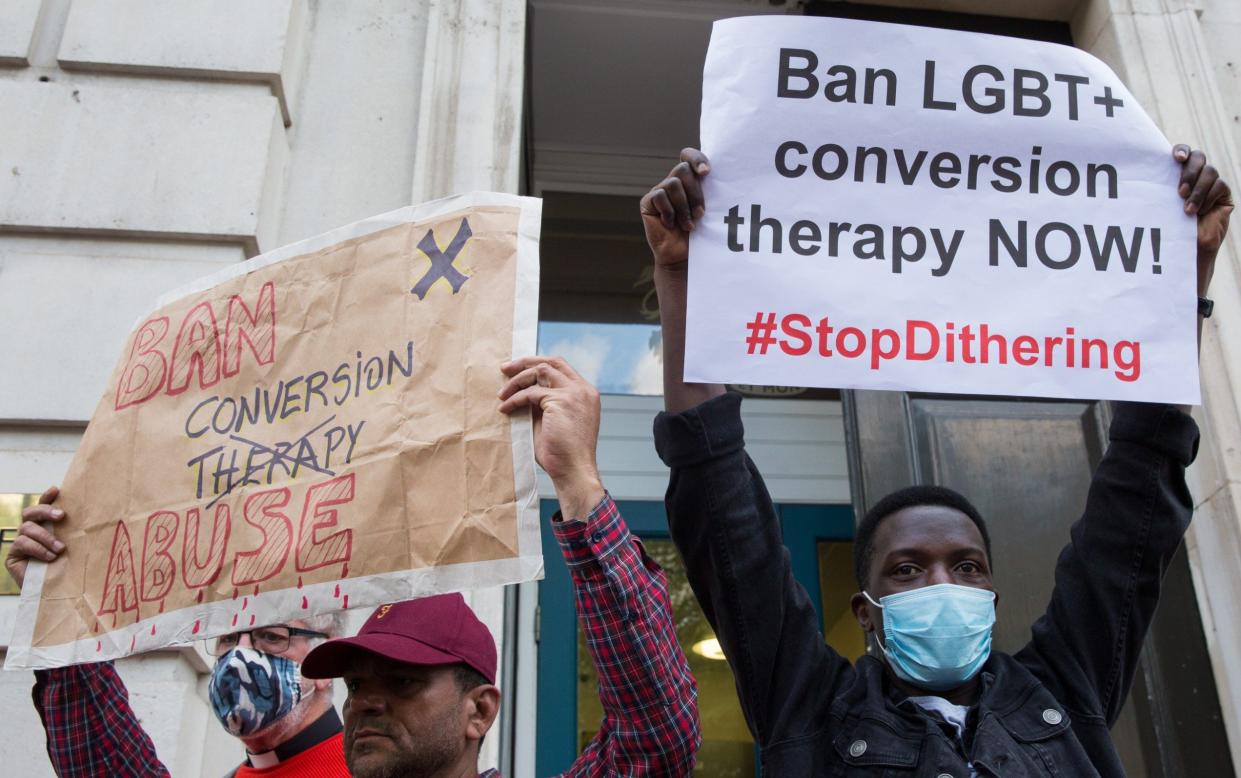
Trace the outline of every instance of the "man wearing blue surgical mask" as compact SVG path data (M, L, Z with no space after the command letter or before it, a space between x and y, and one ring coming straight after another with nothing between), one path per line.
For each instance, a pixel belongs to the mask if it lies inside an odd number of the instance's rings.
M877 503L859 523L855 536L855 575L860 591L851 599L855 616L868 635L868 652L883 659L891 673L890 684L910 703L947 723L956 737L963 740L969 729L971 706L978 699L983 667L990 657L997 596L992 586L989 533L979 512L965 497L949 489L933 486L915 486L895 492Z
M705 200L701 180L712 168L700 150L684 149L680 163L641 200L640 210L653 256L662 327L666 411L655 420L655 447L671 471L666 501L670 532L685 562L687 576L734 672L740 702L768 776L922 776L940 778L1058 776L1123 778L1125 772L1109 733L1129 692L1164 572L1189 523L1193 507L1183 476L1197 449L1198 428L1183 408L1139 403L1116 403L1107 452L1094 475L1086 508L1055 568L1055 590L1046 614L1033 625L1031 642L1014 656L990 650L996 604L987 527L978 512L962 495L937 487L911 487L884 498L860 521L856 534L854 614L867 635L871 650L853 665L824 643L818 616L805 590L794 578L775 507L756 468L745 452L739 398L718 386L683 382L689 235L700 220L720 217ZM1198 327L1212 310L1206 293L1233 206L1229 189L1200 152L1180 144L1171 151L1182 170L1177 192L1198 221Z

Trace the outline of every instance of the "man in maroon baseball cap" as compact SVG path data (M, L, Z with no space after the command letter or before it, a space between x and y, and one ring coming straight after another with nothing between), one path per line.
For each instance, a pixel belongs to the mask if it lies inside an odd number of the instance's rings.
M565 772L564 776L635 775L681 776L690 774L700 740L695 683L677 639L665 575L631 534L600 481L595 458L600 409L598 391L560 358L528 357L501 366L509 380L500 393L501 412L532 409L536 459L552 480L560 506L552 525L573 581L578 617L596 666L604 718L597 734ZM495 687L497 655L494 638L458 593L379 606L356 637L322 643L304 659L300 670L306 678L343 677L349 695L344 707L344 755L354 778L463 778L477 776L480 745L499 712L500 691ZM489 769L482 778L499 775Z
M371 615L356 637L338 639L319 645L303 661L302 674L306 679L343 677L350 696L345 709L345 757L353 776L475 775L479 745L498 713L500 694L495 685L497 654L495 639L459 594L447 594L380 606Z
M429 665L466 664L492 684L495 680L497 653L495 642L487 627L479 620L460 594L452 593L380 606L372 614L355 637L338 639L322 645L307 658L303 668L303 676L309 678L341 677L356 658L358 648L406 664Z

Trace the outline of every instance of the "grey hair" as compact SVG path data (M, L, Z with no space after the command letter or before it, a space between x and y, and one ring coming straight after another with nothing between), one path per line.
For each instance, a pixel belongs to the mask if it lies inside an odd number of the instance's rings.
M346 628L346 613L341 611L331 613L321 614L303 619L308 629L326 634L332 638L343 636ZM323 639L315 638L316 643Z

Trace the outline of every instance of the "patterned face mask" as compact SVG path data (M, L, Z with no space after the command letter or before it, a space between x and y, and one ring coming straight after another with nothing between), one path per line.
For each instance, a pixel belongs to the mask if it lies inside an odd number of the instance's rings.
M209 696L216 717L230 734L240 737L251 735L267 727L288 713L300 701L302 693L299 664L286 658L239 646L220 657L213 668L209 684Z

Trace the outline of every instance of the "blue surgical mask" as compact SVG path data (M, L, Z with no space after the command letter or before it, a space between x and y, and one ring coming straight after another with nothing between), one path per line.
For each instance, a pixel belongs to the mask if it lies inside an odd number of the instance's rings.
M933 691L946 691L962 685L978 673L990 654L992 629L995 622L994 591L952 584L938 584L882 597L877 604L867 593L862 592L870 602L883 610L884 640L881 645L885 658L896 676L918 687Z
M209 683L209 697L216 717L230 734L240 737L251 735L267 727L291 711L301 699L302 693L300 669L299 664L287 658L239 646L220 657L214 666Z

